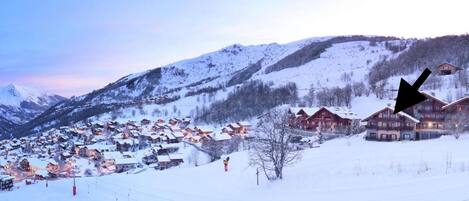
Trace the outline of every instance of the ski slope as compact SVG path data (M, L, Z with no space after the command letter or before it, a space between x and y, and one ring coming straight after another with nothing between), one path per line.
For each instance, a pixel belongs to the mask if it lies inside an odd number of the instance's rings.
M0 193L0 201L26 201L34 199L36 201L65 200L101 201L108 200L155 201L161 200L202 201L212 200L223 201L236 201L253 200L257 201L288 200L304 200L341 201L345 200L376 201L461 201L469 199L467 188L469 184L469 136L463 136L458 140L451 136L447 136L440 139L414 142L369 142L364 140L359 136L329 141L317 148L305 150L301 161L294 166L286 168L283 181L267 182L261 173L260 185L256 187L255 167L248 166L248 152L241 152L230 155L230 172L224 172L222 162L220 161L197 167L175 168L163 171L148 170L138 174L122 174L99 177L77 178L78 193L77 197L72 197L72 179L51 181L47 189L44 182L28 186L20 185L19 189Z

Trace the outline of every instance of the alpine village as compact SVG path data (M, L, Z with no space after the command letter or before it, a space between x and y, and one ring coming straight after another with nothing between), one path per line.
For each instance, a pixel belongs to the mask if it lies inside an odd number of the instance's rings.
M115 121L101 122L85 122L53 129L38 135L0 141L0 190L13 190L15 183L24 182L27 186L42 181L85 176L96 176L119 173L131 174L140 172L144 167L160 171L185 165L194 166L219 159L221 155L249 148L248 142L254 130L253 122L234 122L221 127L195 125L188 116L184 118L171 118L143 119L136 121L119 122ZM387 141L424 140L469 130L469 96L448 103L431 94L423 93L427 100L394 115L392 105L383 105L381 109L360 120L349 107L288 107L288 125L292 131L298 135L297 145L312 147L313 143L321 143L325 140L353 135L364 132L364 139L371 141ZM440 76L453 74L461 69L446 62L437 67Z

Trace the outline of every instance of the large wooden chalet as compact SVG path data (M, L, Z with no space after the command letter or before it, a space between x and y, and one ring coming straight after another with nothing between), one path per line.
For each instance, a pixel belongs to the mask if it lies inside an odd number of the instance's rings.
M289 123L291 127L296 128L307 130L326 132L343 132L348 127L352 126L354 120L358 119L356 115L347 108L341 107L319 107L317 108L291 108L289 111L290 116Z
M404 112L400 112L396 114L393 114L393 109L389 107L384 108L374 113L361 121L366 122L366 126L365 126L367 130L366 135L366 139L371 140L380 140L389 141L405 139L416 139L415 132L416 124L420 122L420 121L408 114Z

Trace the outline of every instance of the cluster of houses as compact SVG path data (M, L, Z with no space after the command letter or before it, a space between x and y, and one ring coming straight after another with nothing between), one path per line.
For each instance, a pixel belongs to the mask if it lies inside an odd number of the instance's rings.
M428 93L421 93L428 98L423 102L395 114L392 107L386 107L374 113L361 121L365 123L366 131L366 139L373 140L382 140L386 141L401 140L418 140L436 138L444 135L458 133L469 129L469 96L464 97L451 103L447 103Z
M290 116L288 124L293 128L308 130L315 132L323 132L347 134L347 128L353 127L355 122L360 122L366 129L366 134L365 139L370 140L384 141L405 140L419 140L435 138L445 135L462 132L469 130L469 95L455 101L448 103L430 94L422 92L427 99L420 103L394 115L393 107L387 106L363 119L359 120L356 115L347 108L335 107L301 108L290 108L289 111Z
M359 119L356 114L352 112L349 108L345 107L314 107L302 108L294 107L289 109L288 113L289 115L289 122L290 127L295 128L306 130L323 132L338 133L343 133L345 134L350 131L353 126L359 124Z
M206 126L194 126L189 118L178 119L174 118L167 120L161 118L154 120L144 119L139 122L131 121L120 123L116 121L88 123L84 123L52 129L37 136L30 136L17 139L5 140L0 141L0 175L7 175L17 181L32 179L36 180L63 177L69 177L78 175L87 176L97 174L101 175L117 172L124 172L147 165L158 170L163 170L184 163L185 153L180 150L189 146L195 146L202 150L203 145L209 143L218 143L223 145L236 137L243 139L247 137L250 126L247 122L232 123L216 132L213 128ZM8 178L2 178L2 182Z

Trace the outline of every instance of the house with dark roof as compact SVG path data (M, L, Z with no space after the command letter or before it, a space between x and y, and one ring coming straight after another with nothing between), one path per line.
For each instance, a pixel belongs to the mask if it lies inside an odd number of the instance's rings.
M444 63L437 66L437 68L440 76L441 75L448 75L455 74L457 71L462 70L463 70L463 68L455 66L451 64L447 63Z

